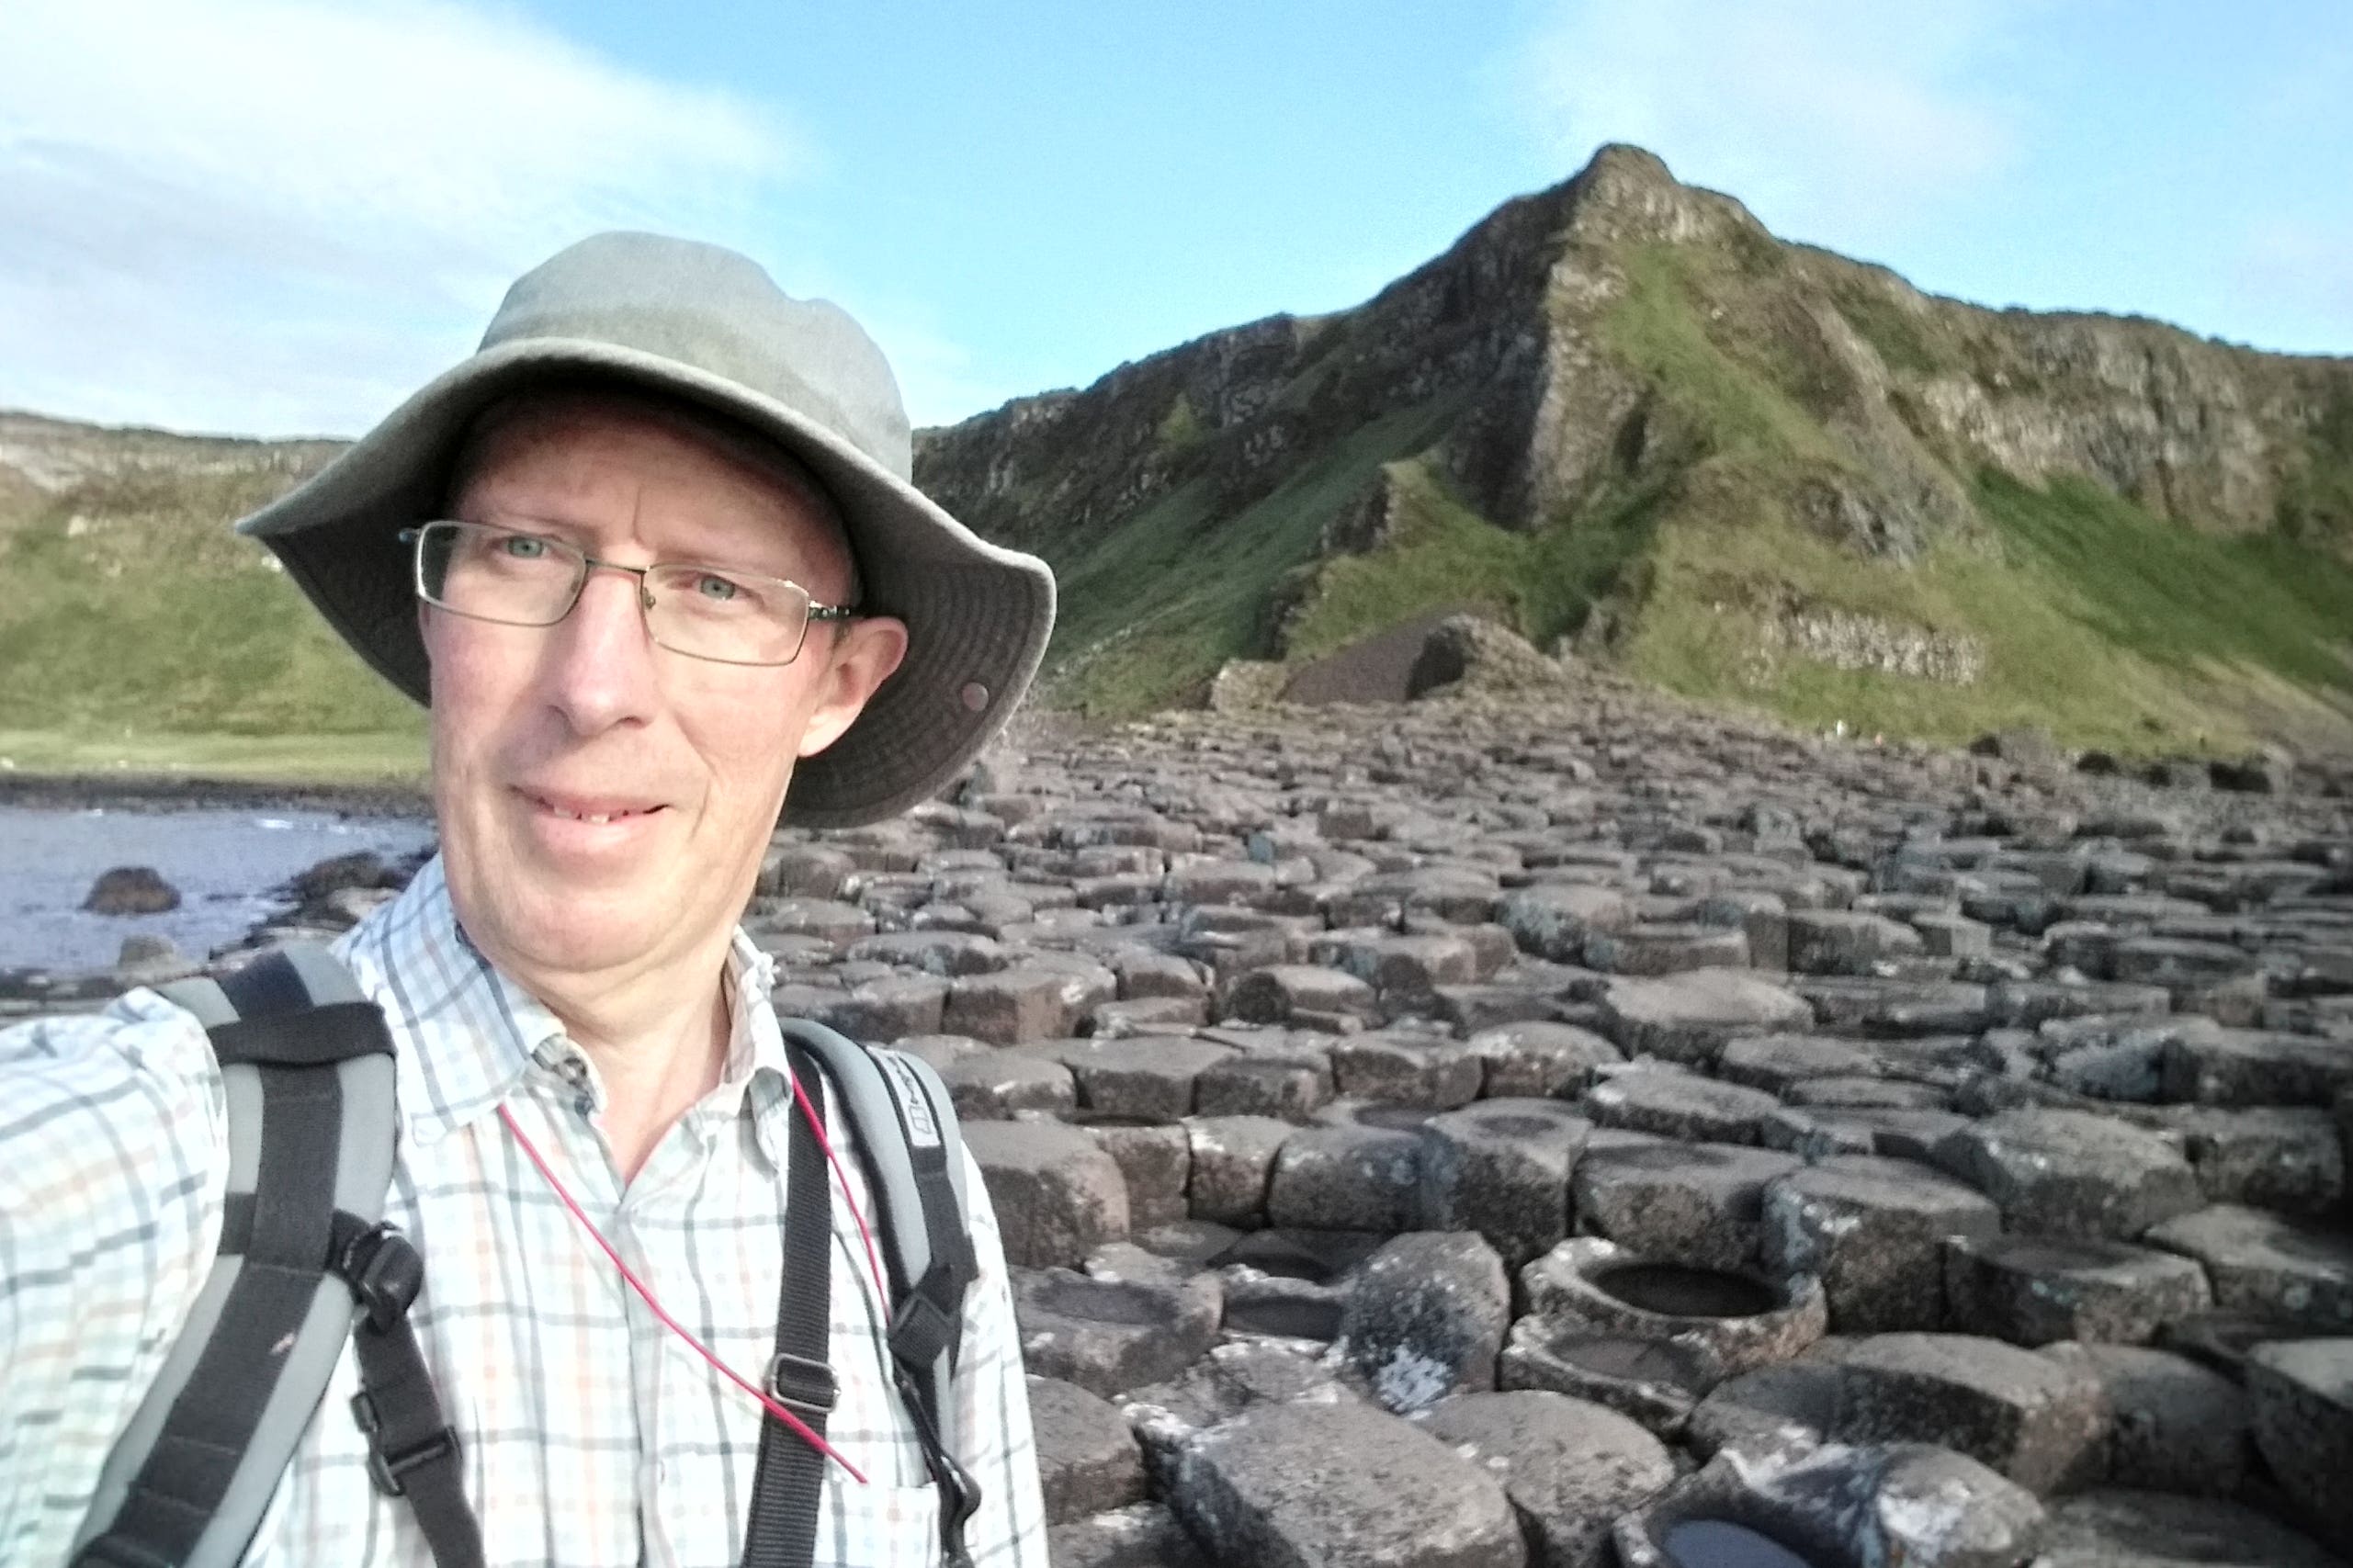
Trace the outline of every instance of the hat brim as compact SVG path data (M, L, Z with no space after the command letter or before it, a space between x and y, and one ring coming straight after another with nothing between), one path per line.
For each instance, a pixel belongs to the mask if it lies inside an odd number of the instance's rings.
M535 337L487 348L426 386L303 485L237 524L238 531L265 542L339 635L377 671L419 704L429 704L429 669L417 622L408 549L396 536L442 506L458 444L475 417L499 397L568 372L623 380L705 406L775 440L809 468L840 505L859 562L865 610L903 619L910 634L906 658L839 739L796 767L783 818L797 826L836 829L882 820L939 794L1006 721L1035 674L1050 635L1057 592L1051 572L1035 558L984 542L915 489L831 432L782 403L728 379L650 353L592 340Z

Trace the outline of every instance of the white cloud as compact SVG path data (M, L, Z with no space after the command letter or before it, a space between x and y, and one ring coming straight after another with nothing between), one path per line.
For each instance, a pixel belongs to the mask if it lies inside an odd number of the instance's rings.
M96 417L246 431L356 430L468 347L508 279L564 243L595 229L645 225L741 242L764 193L807 167L807 150L775 113L716 91L667 83L588 51L527 21L436 0L8 0L0 9L0 394L1 403Z
M1634 141L1662 155L1680 178L1736 193L1769 222L1797 237L1823 239L1883 228L2003 170L2015 153L2015 110L1972 81L1972 70L1997 45L2002 0L1953 0L1939 5L1862 0L1565 0L1512 67L1522 96L1565 160L1580 160L1602 141Z

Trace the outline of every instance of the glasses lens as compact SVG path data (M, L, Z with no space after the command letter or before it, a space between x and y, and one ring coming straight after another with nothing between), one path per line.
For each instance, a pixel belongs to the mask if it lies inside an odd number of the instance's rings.
M688 565L663 565L647 573L649 627L656 642L677 652L721 662L766 665L788 664L798 653L808 623L810 600L805 591L783 580Z
M563 617L575 596L585 567L584 558L572 547L543 536L468 523L435 522L420 530L418 544L418 584L423 596L435 604L470 617L519 625L550 625Z

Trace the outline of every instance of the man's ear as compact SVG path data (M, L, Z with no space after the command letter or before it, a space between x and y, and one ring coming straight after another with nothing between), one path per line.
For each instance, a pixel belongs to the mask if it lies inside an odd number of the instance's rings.
M797 754L805 758L824 750L845 732L877 689L898 669L907 651L908 633L904 623L890 616L874 616L849 621L836 638L820 695L802 733Z

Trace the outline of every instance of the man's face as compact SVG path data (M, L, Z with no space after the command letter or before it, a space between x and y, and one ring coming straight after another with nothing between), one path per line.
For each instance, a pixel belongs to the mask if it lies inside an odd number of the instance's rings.
M812 625L798 660L785 667L738 666L689 658L650 642L632 575L593 570L571 615L553 627L512 627L419 606L432 678L431 726L436 811L452 898L469 936L494 961L523 973L617 980L702 952L738 919L752 889L796 761L835 740L904 653L904 626L886 618ZM773 479L622 404L574 396L523 410L491 435L453 507L458 517L562 538L595 559L637 567L667 560L732 568L800 582L819 603L840 603L851 584L843 547L809 503Z

